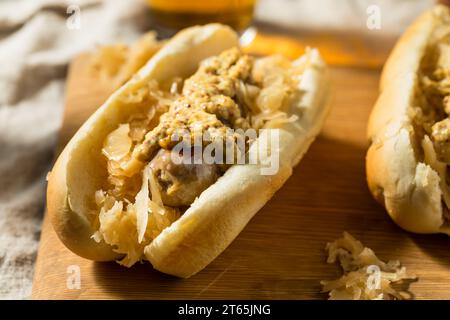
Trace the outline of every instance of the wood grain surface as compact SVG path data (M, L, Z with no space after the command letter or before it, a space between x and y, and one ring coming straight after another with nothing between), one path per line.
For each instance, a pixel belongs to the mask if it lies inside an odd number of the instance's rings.
M365 129L368 116L377 95L377 87L380 73L378 69L350 68L332 68L333 91L332 110L322 132L285 185L250 222L246 228L226 250L203 271L189 279L179 279L156 272L148 262L128 269L113 263L95 263L76 256L63 246L54 232L48 219L44 220L33 288L33 299L194 299L198 298L213 299L326 299L326 294L320 293L320 280L337 278L340 274L339 266L326 264L325 245L348 231L377 253L382 260L399 259L412 272L417 274L420 279L409 287L418 299L450 299L450 239L443 235L416 235L405 232L396 226L380 206L372 199L366 186L364 161L367 144ZM61 147L65 144L84 120L108 96L110 89L102 86L90 76L86 68L90 56L84 55L75 60L71 66L66 95L66 112L61 135ZM68 267L74 265L79 266L81 273L81 289L67 289Z

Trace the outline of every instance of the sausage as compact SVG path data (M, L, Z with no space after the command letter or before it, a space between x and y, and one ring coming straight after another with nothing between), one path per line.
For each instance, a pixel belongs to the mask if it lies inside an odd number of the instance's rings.
M156 176L164 205L176 207L181 206L189 206L202 192L216 181L219 175L219 168L213 164L196 164L192 163L188 164L181 163L182 155L176 152L163 149L161 148L149 164Z

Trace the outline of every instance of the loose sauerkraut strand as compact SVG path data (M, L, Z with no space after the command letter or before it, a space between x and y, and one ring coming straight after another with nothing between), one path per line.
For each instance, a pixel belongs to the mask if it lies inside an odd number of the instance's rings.
M343 237L331 243L327 244L326 249L328 253L327 263L332 263L339 262L344 274L338 279L330 281L320 281L323 287L322 292L329 292L329 300L380 300L403 299L410 299L414 296L406 289L402 290L393 287L392 284L403 284L408 286L408 282L417 281L417 276L406 273L406 268L401 266L399 260L392 260L386 263L380 260L370 248L364 247L362 243L358 241L348 233L344 232Z
M157 34L153 31L149 31L143 35L135 42L129 46L121 43L111 44L99 47L93 52L90 63L90 68L92 75L111 85L111 89L117 88L129 79L163 46L164 42L157 40Z

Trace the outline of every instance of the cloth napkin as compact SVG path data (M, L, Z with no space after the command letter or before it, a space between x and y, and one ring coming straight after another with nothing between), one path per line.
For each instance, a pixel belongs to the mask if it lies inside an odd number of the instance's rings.
M40 236L40 228L45 205L46 175L49 171L62 118L65 76L69 62L77 53L91 49L100 44L134 41L142 32L149 29L148 18L143 1L92 0L66 1L42 0L0 0L0 295L0 299L21 299L30 297L35 258ZM360 0L296 0L260 0L257 11L257 19L294 28L343 28L364 28L367 6L378 1ZM398 33L425 7L431 4L432 0L385 0L381 2L383 27L388 32ZM72 5L78 5L81 11L79 28L69 27L67 8Z
M147 28L145 4L138 1L54 1L36 0L22 1L0 1L0 217L0 299L18 299L30 297L33 271L45 203L46 174L49 171L62 118L64 86L67 67L71 58L79 52L93 49L100 44L134 41ZM80 29L68 29L66 8L75 3L81 8Z

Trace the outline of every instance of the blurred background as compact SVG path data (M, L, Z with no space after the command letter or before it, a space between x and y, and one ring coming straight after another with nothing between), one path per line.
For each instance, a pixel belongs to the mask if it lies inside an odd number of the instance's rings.
M239 31L246 51L255 54L281 53L291 57L299 56L307 45L318 47L330 65L338 67L369 68L381 68L394 42L412 20L436 2L432 0L305 0L222 0L218 1L142 0L78 0L2 0L0 4L0 184L0 299L26 298L30 296L35 259L39 243L41 224L45 207L45 177L51 166L63 117L65 84L69 63L79 54L87 51L98 52L102 46L120 45L112 48L109 55L100 55L100 65L110 58L109 72L114 75L118 71L110 69L119 61L125 62L132 55L127 48L149 30L158 30L158 39L164 39L181 27L211 21L227 22ZM145 56L138 49L137 57L146 57L159 48L159 42L152 36L150 42L146 41ZM122 77L119 82L127 79Z

